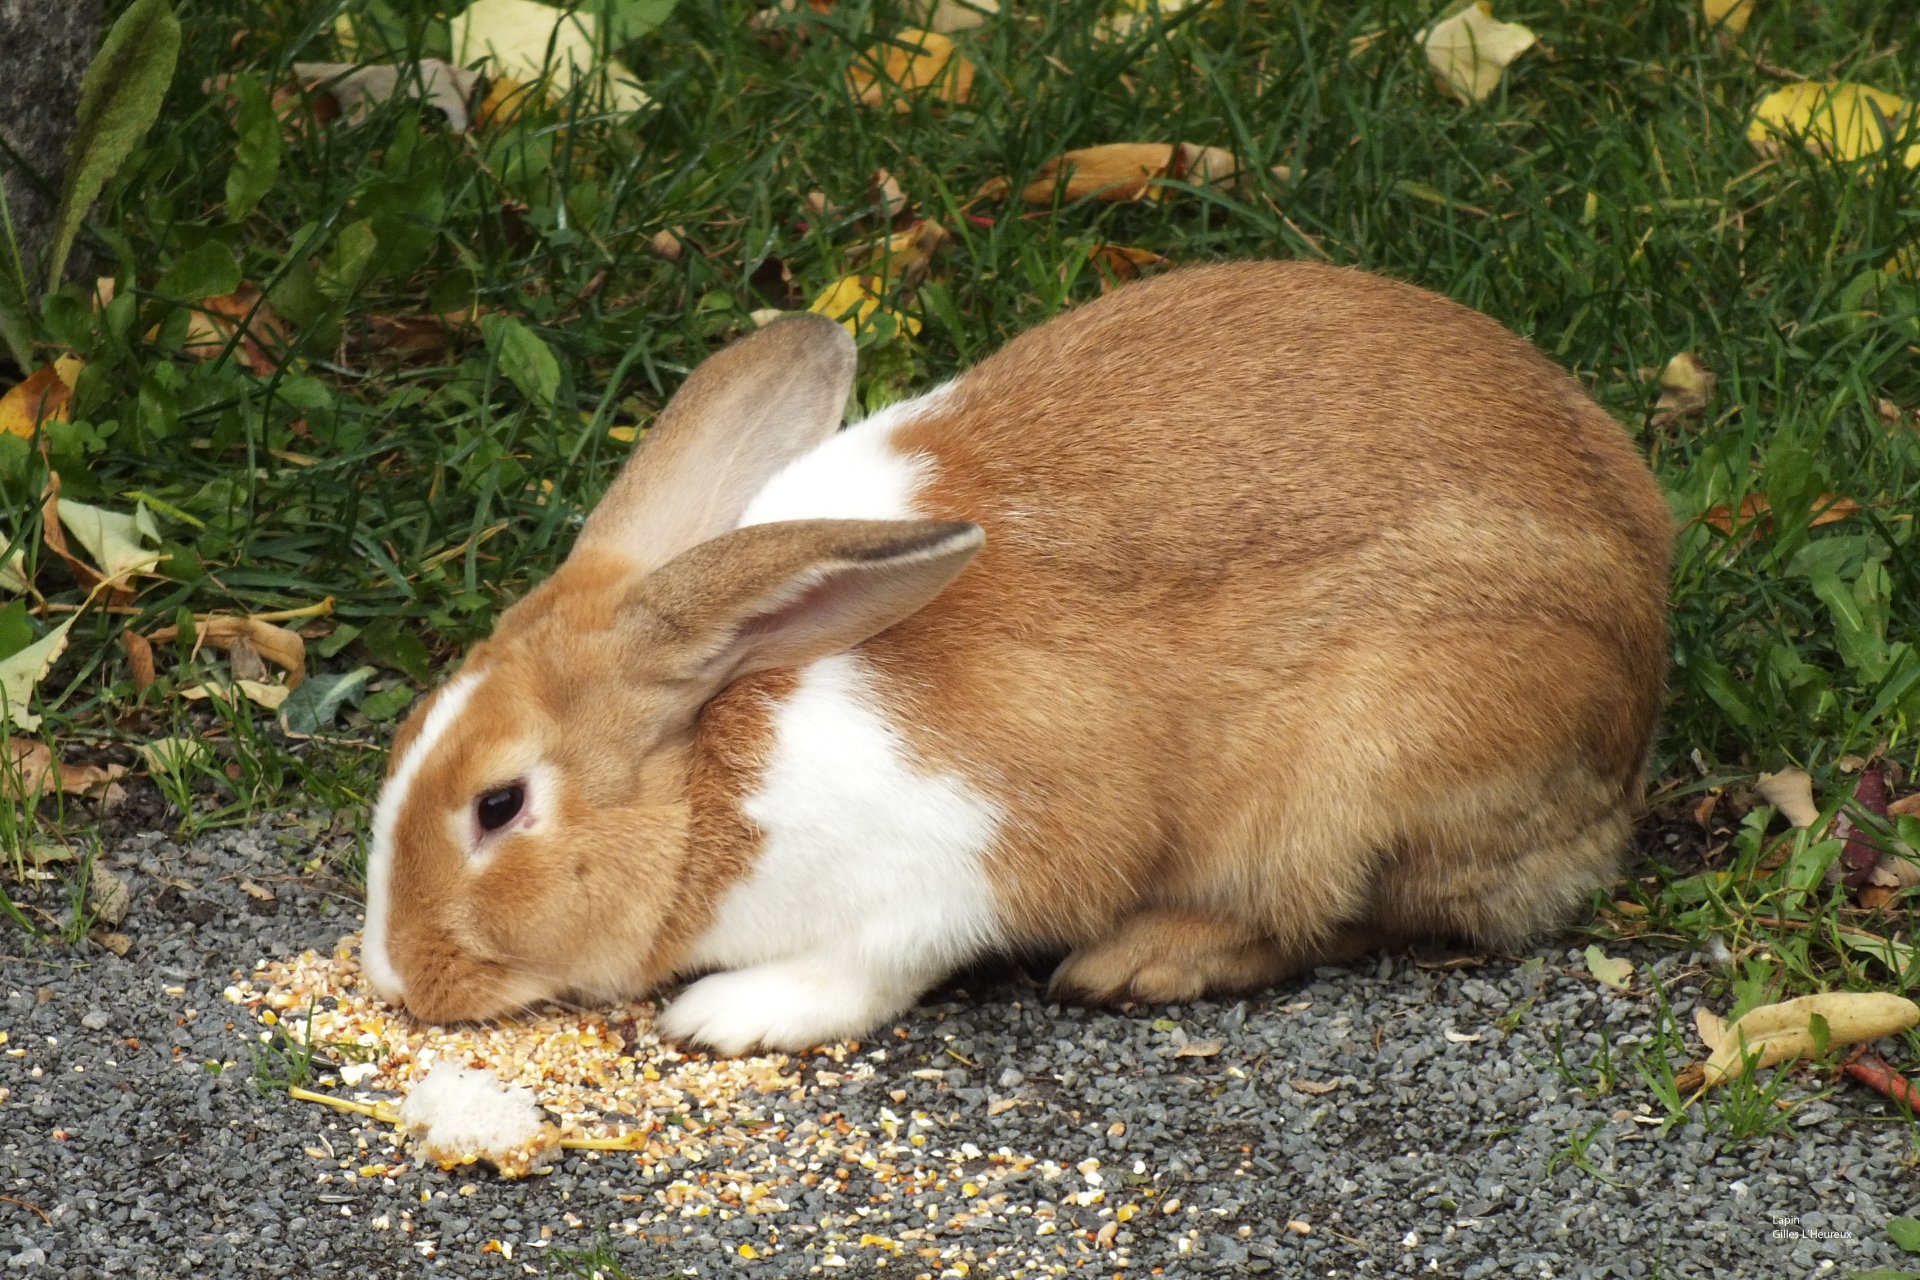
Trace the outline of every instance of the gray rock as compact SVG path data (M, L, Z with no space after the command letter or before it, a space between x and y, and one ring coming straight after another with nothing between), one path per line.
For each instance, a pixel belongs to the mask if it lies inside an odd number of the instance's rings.
M5 75L0 75L0 184L32 286L40 283L38 268L52 233L51 225L64 170L65 145L71 132L83 74L100 42L100 0L0 0L0 50L4 50Z

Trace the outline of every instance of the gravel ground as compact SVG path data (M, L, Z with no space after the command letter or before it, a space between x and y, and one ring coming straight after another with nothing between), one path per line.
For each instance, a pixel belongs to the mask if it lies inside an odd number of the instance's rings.
M1537 1277L1843 1276L1910 1260L1886 1239L1885 1220L1920 1210L1915 1134L1875 1096L1851 1087L1799 1107L1781 1134L1732 1142L1693 1121L1660 1136L1654 1101L1627 1066L1611 1095L1591 1093L1603 1053L1624 1064L1653 1030L1653 1001L1599 987L1565 938L1528 957L1428 968L1402 956L1320 973L1257 998L1126 1014L1050 1006L1027 974L976 975L938 993L859 1056L874 1073L838 1091L832 1105L855 1127L899 1129L898 1170L851 1163L775 1213L682 1215L662 1203L661 1183L703 1170L644 1168L631 1156L569 1153L551 1174L516 1182L415 1164L397 1177L361 1176L356 1118L255 1091L249 1047L259 1028L221 993L261 961L329 947L358 922L351 895L295 871L298 832L265 829L214 834L182 847L156 835L113 840L106 861L132 888L127 957L44 948L0 961L0 1273L67 1277L573 1274L562 1250L606 1247L633 1277L729 1273L990 1276L1042 1274ZM1691 1011L1698 983L1685 955L1636 955L1666 978L1676 1010Z

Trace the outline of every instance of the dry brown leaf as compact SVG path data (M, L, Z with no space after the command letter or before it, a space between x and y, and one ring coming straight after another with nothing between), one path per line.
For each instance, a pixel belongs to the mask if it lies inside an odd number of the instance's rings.
M1336 1091L1340 1086L1338 1081L1328 1081L1324 1082L1308 1080L1303 1078L1293 1078L1289 1083L1291 1088L1299 1092L1311 1095L1320 1096Z
M856 101L864 105L883 105L890 102L897 113L911 110L913 98L926 94L946 103L964 103L969 99L975 71L971 62L955 51L951 38L937 32L908 28L898 33L890 42L865 52L847 72L848 86Z
M1884 993L1827 992L1754 1008L1730 1024L1702 1008L1696 1011L1696 1027L1710 1054L1703 1068L1704 1084L1713 1085L1755 1069L1814 1054L1818 1046L1810 1024L1816 1015L1826 1023L1826 1046L1836 1048L1889 1036L1920 1024L1920 1006L1903 997Z
M1818 821L1820 811L1812 796L1812 779L1806 771L1793 766L1775 773L1761 774L1754 787L1759 795L1783 815L1795 828L1810 828Z
M927 275L933 256L951 235L942 225L929 220L914 223L902 231L873 240L849 250L848 265L876 276L887 286L897 281L909 289L916 287Z
M195 615L195 653L206 644L225 651L244 643L264 658L287 671L286 691L295 688L303 681L306 673L304 642L296 632L258 618L227 615ZM155 644L167 643L179 637L179 627L170 626L152 632L145 638Z
M156 676L152 647L147 638L130 629L122 632L122 641L127 653L130 671L135 684L136 693L142 693L155 682Z
M1890 802L1887 807L1886 812L1887 816L1894 818L1905 816L1920 817L1920 791L1916 793Z
M869 182L868 192L871 203L880 206L886 218L890 220L899 216L907 207L907 200L899 183L887 169L876 169Z
M1174 1051L1173 1058L1200 1057L1204 1058L1214 1056L1220 1053L1224 1047L1224 1042L1219 1039L1207 1039L1209 1040L1190 1041L1180 1045Z
M128 772L127 766L116 764L99 765L56 762L45 744L33 739L13 737L8 739L9 767L0 772L0 782L4 782L10 803L23 802L35 796L59 792L72 795L82 795L102 789Z
M1719 504L1702 513L1701 520L1724 535L1757 523L1762 528L1771 526L1771 514L1768 500L1764 495L1752 494L1741 501L1737 520L1729 504ZM1862 508L1860 502L1833 494L1821 494L1814 501L1809 527L1818 527L1842 521L1858 513Z
M1162 180L1184 181L1197 186L1230 189L1236 184L1241 167L1231 151L1189 143L1114 143L1068 151L1044 164L1034 179L1021 189L1020 198L1030 204L1052 204L1057 189L1063 202L1090 197L1106 202L1161 199L1166 192ZM1004 179L996 179L982 187L982 195L1005 196L1011 185Z
M477 71L453 66L442 59L428 57L415 64L418 68L392 64L294 63L291 70L305 88L330 95L349 123L360 123L379 105L396 97L421 98L442 111L456 132L466 132L470 125L467 104L479 79Z
M190 314L183 349L187 355L204 360L216 358L226 351L237 333L241 335L236 349L242 362L252 372L263 377L273 375L285 361L289 346L286 330L256 286L244 282L234 293L201 300Z
M1088 261L1100 272L1103 292L1135 278L1144 270L1164 266L1167 260L1162 256L1148 249L1112 244L1101 244L1094 249Z
M84 362L69 354L36 370L0 397L0 434L31 438L43 421L69 421L71 393Z
M1718 378L1695 353L1683 352L1671 358L1661 373L1659 381L1660 392L1652 421L1654 426L1663 426L1678 419L1699 414L1711 400Z
M183 689L179 696L188 701L214 699L230 704L234 701L236 691L257 705L270 711L277 711L292 690L287 686L239 679L231 683L206 683Z

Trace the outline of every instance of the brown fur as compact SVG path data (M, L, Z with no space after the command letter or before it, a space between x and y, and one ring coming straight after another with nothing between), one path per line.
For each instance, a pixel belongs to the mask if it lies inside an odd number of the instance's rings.
M545 993L628 994L673 974L723 892L751 867L760 834L740 811L768 757L771 713L794 683L784 668L857 644L925 766L963 771L1008 814L988 868L1012 945L1073 948L1058 984L1088 997L1170 999L1252 984L1402 937L1452 933L1499 945L1555 923L1613 874L1640 792L1640 772L1661 694L1669 521L1659 490L1624 434L1561 370L1493 321L1423 291L1360 273L1300 264L1237 264L1180 271L1118 292L1016 339L893 438L934 463L917 522L808 521L727 532L772 470L831 431L851 352L826 322L782 321L698 369L586 528L574 556L468 660L484 682L456 731L432 745L397 824L392 952L423 1017L483 1016ZM544 829L501 836L475 871L461 829L477 796L508 781L531 752L566 780Z
M1001 901L1022 942L1079 947L1060 979L1094 997L1190 992L1193 983L1135 982L1156 965L1209 974L1200 986L1256 984L1346 950L1348 937L1453 934L1504 944L1555 922L1610 878L1626 838L1662 685L1669 521L1661 494L1624 434L1564 373L1494 321L1420 290L1361 273L1300 264L1232 265L1172 273L1030 331L965 377L940 413L902 429L896 447L935 457L938 477L919 500L927 514L978 520L988 533L980 564L931 607L865 646L929 761L963 761L1014 813L993 862ZM1159 958L1141 953L1138 922L1173 912L1183 920ZM1264 938L1267 964L1233 949Z

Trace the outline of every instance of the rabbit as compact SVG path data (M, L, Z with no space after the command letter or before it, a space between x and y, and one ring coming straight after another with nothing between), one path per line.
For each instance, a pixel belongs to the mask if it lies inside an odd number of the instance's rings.
M658 1015L664 1035L725 1053L798 1049L873 1032L958 968L986 956L1062 954L1052 990L1085 1001L1162 1003L1269 985L1308 968L1428 937L1506 948L1563 921L1613 878L1633 824L1663 685L1670 519L1661 491L1624 430L1533 346L1485 316L1427 291L1360 271L1296 262L1244 261L1171 270L1055 316L942 387L837 430L856 367L853 341L822 316L782 318L713 354L688 377L585 522L565 563L519 602L399 730L373 821L362 959L375 990L427 1021L486 1019L550 998L614 1002L691 979Z

